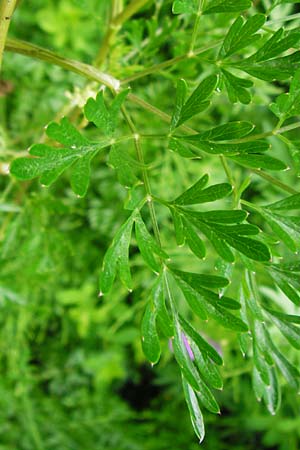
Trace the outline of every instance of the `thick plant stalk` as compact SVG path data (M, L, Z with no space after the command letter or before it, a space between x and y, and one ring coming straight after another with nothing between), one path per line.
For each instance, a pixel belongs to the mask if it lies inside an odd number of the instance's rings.
M3 55L6 39L11 19L13 13L17 3L17 0L1 0L0 9L0 71L1 71Z
M102 72L92 66L73 60L62 57L46 49L24 41L12 39L7 39L5 47L7 51L15 52L54 64L83 76L89 79L100 83L115 91L118 91L120 87L120 81L108 74Z
M112 20L122 12L123 8L123 0L112 0L111 15L111 20Z

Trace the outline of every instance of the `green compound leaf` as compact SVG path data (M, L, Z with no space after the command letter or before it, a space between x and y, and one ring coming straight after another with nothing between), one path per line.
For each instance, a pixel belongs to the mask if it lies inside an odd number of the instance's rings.
M172 341L173 348L175 357L178 364L183 375L187 381L195 391L199 391L201 388L201 380L197 370L196 369L191 358L191 353L190 348L185 335L177 319L175 319L175 335Z
M263 323L258 320L254 319L252 326L253 332L255 334L256 338L256 344L259 351L265 360L269 365L273 365L273 360L271 350L269 344L269 334L265 327L264 323Z
M35 158L19 158L13 161L10 171L14 176L20 180L30 180L40 176L40 183L48 187L68 168L73 165L73 173L71 179L71 185L74 192L80 196L84 196L87 190L90 178L90 164L92 159L101 151L110 145L110 141L106 139L99 142L91 142L79 133L75 127L69 122L67 118L63 118L60 123L50 123L46 132L50 138L56 140L62 144L65 148L58 148L43 144L36 144L32 146L29 152Z
M184 106L187 94L187 85L185 81L186 80L180 79L178 82L177 86L176 95L175 105L171 121L170 128L171 131L175 129L177 124L179 121L182 111L183 106Z
M300 389L299 388L299 382L300 374L297 368L286 359L284 355L280 352L274 344L270 340L270 347L272 348L272 352L273 358L279 370L282 374L283 376L289 384L291 386L296 390Z
M209 411L215 414L220 414L220 408L211 391L204 381L200 378L200 389L196 394L198 398L204 407Z
M284 199L268 205L264 207L270 209L268 210L277 211L285 211L296 210L300 209L300 194L295 194Z
M300 278L299 273L292 273L280 272L277 270L270 270L270 274L274 282L278 287L296 306L300 306L300 297L299 292L300 288L299 286L300 282Z
M265 61L274 58L279 55L286 51L291 49L294 45L298 43L299 37L299 32L295 34L289 34L285 35L283 27L275 32L265 44L255 53L250 57L248 59L258 62Z
M197 153L193 152L193 150L189 147L192 147L185 144L186 143L181 142L181 140L173 138L170 138L169 143L169 149L184 158L193 159L201 159Z
M205 274L201 274L181 271L173 268L170 268L173 274L178 276L184 280L187 283L196 290L200 289L201 287L218 288L228 286L229 282L226 278Z
M272 353L273 360L280 371L289 384L295 389L298 390L299 388L300 374L297 368L287 360L285 356L279 351L277 347L274 343L268 334L268 345Z
M283 57L277 57L286 51L298 47L300 33L289 34L285 37L283 29L279 29L259 50L248 58L244 59L242 62L234 63L234 66L248 73L253 76L267 81L280 80L284 80L295 74L298 68L299 70L300 56L300 52L298 51Z
M165 302L164 281L162 274L160 274L154 284L150 294L149 301L152 306L152 312L156 319L156 324L165 337L169 338L174 338L174 327L169 314L167 310Z
M127 289L132 290L132 282L129 264L129 248L134 221L136 212L134 211L124 224L121 227L116 234L110 247L107 251L104 257L102 269L100 276L100 293L104 295L110 292L117 273L118 271L121 280L127 288Z
M180 323L184 331L184 332L181 332L182 340L185 350L185 351L189 358L190 368L193 368L195 376L197 373L196 380L197 378L198 389L195 389L198 397L203 406L211 412L216 414L220 412L219 407L214 397L209 388L199 375L194 365L195 364L197 366L194 353L192 352L191 345L195 348L200 352L196 343L189 334L187 335L185 334L185 326L186 322L182 319ZM186 377L183 370L187 368L183 367L182 373ZM193 334L197 336L197 332L195 330Z
M221 224L237 224L243 222L247 217L247 213L243 210L215 210L217 211L211 210L213 211L199 212L189 211L189 214L196 218L205 222L211 222Z
M227 183L222 183L211 186L203 190L203 182L204 176L201 179L186 191L174 200L174 204L182 206L198 204L212 202L223 198L229 195L232 191L232 186ZM209 178L205 178L206 183Z
M95 101L92 97L88 100L84 108L84 112L87 119L92 122L106 134L106 135L111 136L115 130L117 125L118 114L125 99L128 94L129 90L124 90L115 97L111 103L110 108L107 108L105 102L104 103L103 91L99 91Z
M270 170L279 171L286 170L287 168L286 164L280 160L274 158L267 155L256 153L250 154L245 154L237 156L237 155L233 156L229 155L230 159L243 166L258 169L266 169Z
M180 277L176 278L175 276L175 279L176 283L182 292L184 296L186 301L193 312L194 314L203 320L207 320L208 316L207 315L206 308L202 298L199 295L195 290L186 283Z
M191 341L191 348L195 358L195 363L198 369L201 376L207 385L215 389L223 389L223 382L218 368L209 358L206 353L202 353L196 345Z
M183 278L175 273L172 273L178 286L182 291L189 305L193 310L197 314L201 317L201 309L204 309L206 315L214 319L224 327L239 332L244 332L248 330L247 325L236 316L228 312L225 308L234 309L240 308L240 304L231 298L225 297L220 297L213 292L198 286L196 288L190 284ZM198 309L200 304L200 310Z
M180 322L183 328L185 334L193 341L195 346L198 348L201 353L211 359L216 364L220 366L224 364L222 358L215 348L208 343L184 318L180 316Z
M185 231L183 222L182 217L175 208L170 208L171 213L172 215L173 223L175 231L175 234L177 245L180 246L184 245L185 239Z
M145 310L141 325L142 345L143 351L148 360L153 364L155 364L159 361L161 350L160 343L156 327L156 320L157 312L154 303L151 297Z
M216 305L210 304L207 308L210 316L217 322L225 328L238 332L242 333L248 331L248 326L238 317L234 315L227 311L224 307Z
M263 382L266 386L270 386L270 381L269 366L264 358L260 353L257 344L255 335L252 332L253 346L253 361L256 368Z
M205 10L204 8L203 14L223 13L238 12L243 11L251 7L252 5L252 1L248 0L210 0L206 2Z
M183 390L190 414L192 425L196 435L199 439L199 443L203 442L205 435L205 431L203 417L199 405L197 397L192 387L187 382L183 376L182 378Z
M287 321L280 318L276 315L272 315L274 314L269 311L266 311L266 314L276 326L287 340L289 341L292 346L299 350L300 348L300 327L298 327L290 322Z
M298 51L284 57L276 58L265 61L256 62L256 61L251 62L247 60L243 63L236 64L236 67L244 71L257 78L268 81L278 80L280 81L285 80L292 76L299 67L300 61L300 51Z
M163 287L156 293L155 299L157 310L157 323L161 332L162 332L164 336L170 339L174 337L174 328L168 311L166 307L164 294Z
M173 115L172 125L172 129L175 129L194 116L206 109L211 104L207 100L212 94L217 84L218 80L217 75L211 75L204 79L198 86L191 95L186 102L182 106L182 92L180 98L180 104L177 97L175 111ZM178 103L180 106L180 113L178 113Z
M218 233L219 236L224 238L229 245L237 250L249 258L254 260L263 262L264 261L269 261L271 257L270 252L267 246L260 241L238 235L231 235L221 232L223 233Z
M116 172L120 183L128 188L128 187L132 187L140 183L137 174L144 167L137 161L128 154L128 152L116 145L112 145L110 150L109 155L108 165L112 167Z
M272 415L275 415L278 410L280 406L281 400L281 391L276 371L274 367L268 367L269 374L270 384L267 389L265 389L263 397L266 405L269 411Z
M211 241L216 250L222 258L229 262L233 262L233 256L226 244L234 248L249 258L258 261L269 261L271 256L268 247L260 241L246 237L249 235L254 235L258 234L259 230L256 226L246 224L230 225L223 225L207 220L207 215L205 221L205 213L200 213L192 211L182 210L180 211L185 214L186 219L190 222Z
M195 147L200 150L210 154L218 154L228 156L241 155L241 157L252 157L252 154L267 151L270 147L267 141L261 140L237 143L235 139L246 136L252 131L253 127L249 122L234 122L225 124L202 133L188 136L176 136L175 139L185 142ZM227 135L229 139L225 139Z
M246 270L242 282L241 299L243 302L243 307L242 311L246 317L247 315L246 309L249 309L249 311L253 317L253 318L259 320L257 321L264 322L264 317L262 313L261 307L259 303L259 294L253 277L249 270Z
M179 204L177 205L184 204L193 204L197 203L197 201L198 197L202 195L204 187L208 184L209 177L206 173L192 186L186 191L174 200L174 203ZM193 203L185 203L191 201Z
M145 261L152 270L157 273L160 271L160 265L153 254L157 254L160 258L165 259L169 256L161 249L148 231L146 226L140 214L137 214L135 218L135 234L137 242L138 247Z
M300 114L300 69L298 69L295 74L292 80L290 87L289 93L283 94L276 98L276 102L271 104L270 107L271 111L279 118L283 121L290 117Z
M201 231L207 238L211 243L221 258L230 263L234 262L236 260L235 259L234 255L224 239L220 238L217 233L215 233L212 227L205 224L205 222L201 222ZM199 221L198 228L200 224L200 222ZM196 224L195 222L195 226L197 226ZM200 227L199 230L200 232Z
M226 141L241 138L246 136L253 131L254 127L252 123L244 121L238 121L234 122L230 122L216 127L204 132L197 134L197 139L201 141Z
M220 53L221 56L227 57L234 54L238 51L250 45L252 45L262 37L260 35L255 33L264 25L266 19L265 15L261 14L257 14L247 19L249 20L244 20L242 16L239 16L232 25L229 30L224 40Z
M251 101L251 94L246 90L254 85L252 81L237 77L227 70L223 69L220 71L222 72L229 100L233 103L239 102L243 104L249 104Z
M261 208L260 212L272 230L279 238L291 251L295 252L300 246L300 223L298 223L297 217L293 220L294 218L290 216L285 216L271 211L267 208Z
M263 308L273 316L277 317L279 319L284 321L293 323L300 324L300 316L287 314L270 309L266 307Z
M183 221L184 230L183 230L186 242L190 249L198 258L202 259L205 257L206 253L206 249L204 244L202 240L199 236L194 227L183 217L182 219Z
M253 366L252 375L252 384L253 390L255 394L257 401L261 402L264 392L266 388L265 383L264 383L256 366Z

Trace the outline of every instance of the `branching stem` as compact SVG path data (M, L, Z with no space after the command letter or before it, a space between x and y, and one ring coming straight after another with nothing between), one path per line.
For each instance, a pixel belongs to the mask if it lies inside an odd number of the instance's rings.
M218 46L222 41L218 41L213 44L208 45L196 50L191 53L186 53L170 59L158 64L154 65L128 77L122 80L121 79L121 84L127 84L131 82L154 73L160 72L160 71L169 67L173 67L176 64L185 60L199 55L205 52Z
M50 51L43 48L23 41L11 39L7 39L6 44L6 50L26 55L58 65L66 69L74 72L88 79L96 81L108 87L114 92L118 90L120 86L120 81L108 74L102 72L92 66L77 61L64 58ZM266 132L257 134L252 134L244 138L232 141L232 143L238 143L255 141L259 139L264 139L268 137L275 136L300 128L300 121L286 126ZM127 99L140 106L144 109L156 115L169 124L171 120L171 116L149 103L133 94L128 94ZM285 191L293 194L298 192L294 189L264 172L256 169L249 169L254 173L274 185ZM196 134L199 132L185 125L181 125L180 129L185 132L192 134Z
M161 242L159 229L154 206L150 183L147 171L145 168L145 162L143 153L140 141L140 136L129 114L124 106L122 106L121 110L126 121L132 133L134 139L134 143L138 160L142 167L142 175L146 193L147 198L147 202L150 214L154 235L157 242L161 248Z
M272 176L267 173L257 169L251 169L251 171L260 177L263 178L274 186L276 186L282 190L283 190L291 194L298 194L299 192L293 188L287 185L276 178Z

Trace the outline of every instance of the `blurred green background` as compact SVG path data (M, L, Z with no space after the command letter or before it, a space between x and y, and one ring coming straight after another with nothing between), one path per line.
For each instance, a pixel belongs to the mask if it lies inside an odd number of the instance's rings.
M94 162L91 185L85 199L78 199L71 193L66 175L49 190L41 189L37 183L17 183L4 174L0 175L0 438L0 450L191 450L199 448L183 397L179 371L166 341L161 362L153 368L146 362L141 349L139 326L146 299L145 293L152 280L133 244L131 252L132 268L136 288L129 294L117 281L113 293L106 298L97 297L98 274L103 255L116 231L128 214L122 205L128 200L128 192L118 181L116 174L101 157ZM219 417L205 412L207 436L201 447L205 450L300 450L300 401L288 387L283 387L283 405L277 416L270 416L263 405L257 404L251 386L251 362L242 358L235 335L213 325L207 326L207 335L220 344L226 362L222 370L225 381L224 390L216 395L223 414ZM14 157L24 153L29 145L43 138L43 128L48 122L68 113L75 124L82 124L81 111L70 106L81 104L86 80L57 67L15 54L6 52L2 77L10 88L0 98L0 164L6 164ZM22 1L13 18L10 35L48 48L67 57L91 63L98 51L110 12L110 2L101 0ZM181 54L187 48L191 23L187 19L171 16L171 1L157 1L129 21L119 35L110 54L109 71L122 78L145 66ZM174 175L174 169L180 172L181 182L186 188L199 174L199 164L183 160L161 148L161 143L151 142L147 148L147 158L152 161L159 154L152 176L152 190L172 195L182 189ZM201 117L202 125L238 118L256 121L259 113L259 127L271 127L275 120L265 107L280 89L257 80L253 106L230 105L224 94L216 98L213 113ZM167 112L171 112L177 75L192 81L203 69L200 62L194 60L177 65L175 69L134 83L135 92ZM136 122L144 132L152 133L166 127L159 120L135 107L130 107ZM210 29L210 39L222 37L224 24L209 18L202 32L203 44ZM209 159L201 162L201 173L213 171L214 180L224 180L223 170ZM168 246L176 245L169 237L170 230L165 212L158 209L158 216L168 224L161 231ZM250 194L252 198L265 187L260 180L254 178ZM178 251L177 260L194 267L196 263ZM96 130L89 126L85 132L95 137ZM243 170L236 168L235 177L244 177ZM272 199L272 189L264 192L267 200ZM289 14L291 6L286 5L280 13ZM277 141L275 151L281 156L282 149ZM289 347L291 359L300 361ZM89 84L89 89L95 90L96 86Z

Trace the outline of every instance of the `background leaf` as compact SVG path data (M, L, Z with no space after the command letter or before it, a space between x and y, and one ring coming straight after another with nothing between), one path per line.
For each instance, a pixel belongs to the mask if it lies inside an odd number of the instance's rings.
M220 0L214 1L211 0L207 1L206 6L203 13L206 14L218 13L222 13L237 12L245 10L251 7L252 2L249 0Z

